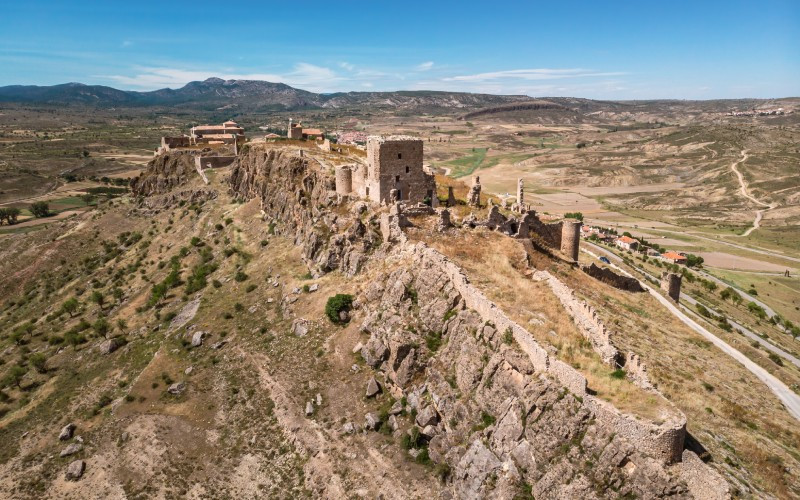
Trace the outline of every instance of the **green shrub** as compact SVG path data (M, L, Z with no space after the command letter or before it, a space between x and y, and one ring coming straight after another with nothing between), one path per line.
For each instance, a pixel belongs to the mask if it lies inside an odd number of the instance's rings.
M614 379L621 380L625 378L627 373L623 370L621 369L617 369L610 373L610 377Z
M340 312L345 311L349 312L352 306L353 296L348 294L336 294L328 299L325 309L325 312L328 318L335 324L340 324L343 322L340 318Z
M29 357L29 361L30 363L38 373L46 373L46 366L47 357L42 353L35 353Z
M430 332L426 337L426 344L428 348L431 352L435 352L439 349L442 344L442 334L437 332Z

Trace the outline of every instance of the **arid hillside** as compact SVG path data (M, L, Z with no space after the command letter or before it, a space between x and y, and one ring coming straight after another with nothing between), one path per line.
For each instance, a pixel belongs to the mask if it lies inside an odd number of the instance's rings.
M264 497L510 498L792 497L800 493L796 421L758 379L666 312L651 296L618 290L588 276L544 240L532 245L506 234L518 216L505 209L466 206L464 184L440 178L457 188L452 224L442 226L439 213L421 207L402 209L372 205L335 194L331 166L360 160L309 145L254 144L245 148L231 167L206 171L207 185L178 154L156 157L132 184L133 192L29 232L12 232L0 237L0 289L4 290L0 326L0 436L7 445L0 453L0 495L11 498ZM788 383L799 375L789 366L778 375ZM587 324L578 316L594 309Z

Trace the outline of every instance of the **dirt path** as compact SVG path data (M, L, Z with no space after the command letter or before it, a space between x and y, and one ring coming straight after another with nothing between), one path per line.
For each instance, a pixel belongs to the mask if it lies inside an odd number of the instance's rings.
M239 353L257 369L263 387L268 390L275 405L274 411L280 425L293 439L293 444L309 458L305 468L308 485L314 489L316 495L333 499L344 498L351 492L349 484L354 482L354 478L345 479L340 473L347 464L350 473L360 477L355 482L363 484L366 490L381 491L386 499L427 498L431 492L425 480L409 481L406 475L397 470L396 462L368 444L364 450L359 435L349 436L328 430L315 420L303 416L304 402L296 400L291 390L281 384L268 370L269 363L266 357L239 349Z
M760 227L760 223L763 217L764 212L775 207L775 204L767 204L757 199L749 193L748 186L741 172L737 169L737 165L745 162L748 158L747 150L742 150L741 153L742 157L738 160L731 164L731 169L736 175L740 184L740 192L742 196L761 206L768 207L765 209L757 210L753 224L753 226L747 229L741 236L747 236Z

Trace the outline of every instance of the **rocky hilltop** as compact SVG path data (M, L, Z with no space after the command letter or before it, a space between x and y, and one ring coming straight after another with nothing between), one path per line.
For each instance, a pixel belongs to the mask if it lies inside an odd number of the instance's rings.
M704 430L699 431L674 402L663 377L605 314L606 303L571 288L577 283L617 301L636 294L613 276L581 271L560 250L565 223L551 223L497 207L455 205L446 212L421 205L380 206L335 193L334 167L361 159L316 148L261 143L245 146L231 166L198 172L191 154L175 153L155 157L132 185L134 195L30 235L13 235L1 250L0 286L12 292L2 321L3 388L0 392L0 439L9 444L0 451L0 497L15 498L247 497L338 498L727 498L736 492L761 493L724 471L699 441L713 442Z
M462 498L486 497L511 498L526 491L536 497L696 496L706 498L727 496L727 485L690 451L683 451L686 418L679 414L658 425L639 424L586 392L586 381L575 383L575 374L548 357L529 335L472 286L455 264L422 243L411 244L385 209L374 212L362 202L351 202L335 194L332 177L321 165L285 150L251 148L231 172L231 188L236 195L258 199L264 216L280 227L301 247L304 257L316 274L339 270L348 275L375 274L354 298L352 319L369 338L354 348L375 373L366 389L369 397L386 390L397 402L384 414L367 414L365 428L370 431L387 425L396 438L409 442L412 453L423 454L447 472L443 490ZM392 271L374 272L374 267L388 264Z

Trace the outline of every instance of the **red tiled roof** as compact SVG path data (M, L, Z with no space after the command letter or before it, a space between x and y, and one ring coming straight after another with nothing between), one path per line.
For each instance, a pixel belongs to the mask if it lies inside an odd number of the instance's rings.
M669 251L663 254L662 253L662 257L667 259L674 260L687 260L687 258L675 252Z
M623 236L617 239L620 241L624 243L629 243L638 242L638 241L630 237L626 236Z

